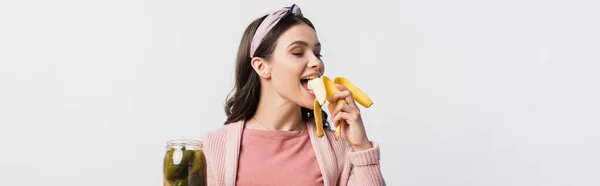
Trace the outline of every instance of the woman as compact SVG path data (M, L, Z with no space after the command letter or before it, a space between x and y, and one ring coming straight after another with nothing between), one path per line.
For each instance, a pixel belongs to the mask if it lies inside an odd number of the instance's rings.
M342 136L338 139L334 139L334 133L327 122L327 114L323 112L325 136L320 138L315 135L316 128L312 114L314 95L307 87L307 79L321 76L324 72L324 65L320 56L321 47L313 25L308 19L304 18L298 6L292 5L253 21L245 30L238 50L234 91L228 98L225 108L227 119L224 127L206 134L202 139L207 161L209 185L385 185L379 166L379 146L367 137L359 110L350 92L343 86L337 85L341 91L334 96L330 102L335 102L339 99L344 99L350 104L340 104L335 108L328 107L335 123L342 121Z

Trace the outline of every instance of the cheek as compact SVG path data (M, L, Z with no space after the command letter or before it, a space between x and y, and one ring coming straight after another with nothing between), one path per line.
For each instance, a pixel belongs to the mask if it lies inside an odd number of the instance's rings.
M288 93L296 91L300 85L300 76L302 75L303 69L298 66L294 64L289 63L287 64L280 64L274 67L272 72L273 74L273 78L272 80L275 87L280 92L284 92Z
M277 73L278 73L277 79L273 79L276 80L278 86L287 87L295 86L300 83L300 78L299 80L300 74L302 72L299 72L296 70L292 68L280 68Z
M303 71L303 69L300 65L292 63L294 62L292 61L288 62L283 62L273 67L273 73L277 74L277 77L283 80L295 80L299 81L299 79Z

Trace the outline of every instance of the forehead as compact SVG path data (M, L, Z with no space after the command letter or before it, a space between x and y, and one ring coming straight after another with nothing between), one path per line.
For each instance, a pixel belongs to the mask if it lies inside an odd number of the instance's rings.
M305 24L299 24L291 27L287 30L279 37L277 42L279 46L286 48L291 44L296 41L303 41L309 44L309 46L314 46L318 43L319 43L317 35L314 29L309 26Z

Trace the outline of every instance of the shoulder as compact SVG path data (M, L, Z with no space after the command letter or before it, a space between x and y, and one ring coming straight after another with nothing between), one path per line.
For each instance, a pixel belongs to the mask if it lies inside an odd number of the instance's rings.
M230 130L236 128L234 127L239 127L239 122L235 122L230 124L225 125L207 132L201 137L200 141L202 141L203 149L207 162L207 176L209 185L223 185L225 178L225 171L226 164L227 150L226 146L229 139L233 135L229 133L236 130Z
M203 149L205 149L205 151L209 151L213 149L223 149L229 136L229 131L231 131L230 129L237 127L242 123L238 122L235 122L223 126L208 132L201 137L201 140L203 144Z

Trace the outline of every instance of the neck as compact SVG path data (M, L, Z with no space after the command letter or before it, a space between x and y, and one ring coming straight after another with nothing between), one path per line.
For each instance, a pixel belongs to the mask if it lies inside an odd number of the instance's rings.
M285 99L276 94L274 91L267 91L268 87L262 88L259 103L256 112L253 116L255 120L251 118L247 121L248 127L252 128L268 130L274 130L293 131L302 130L306 127L302 119L300 106Z

